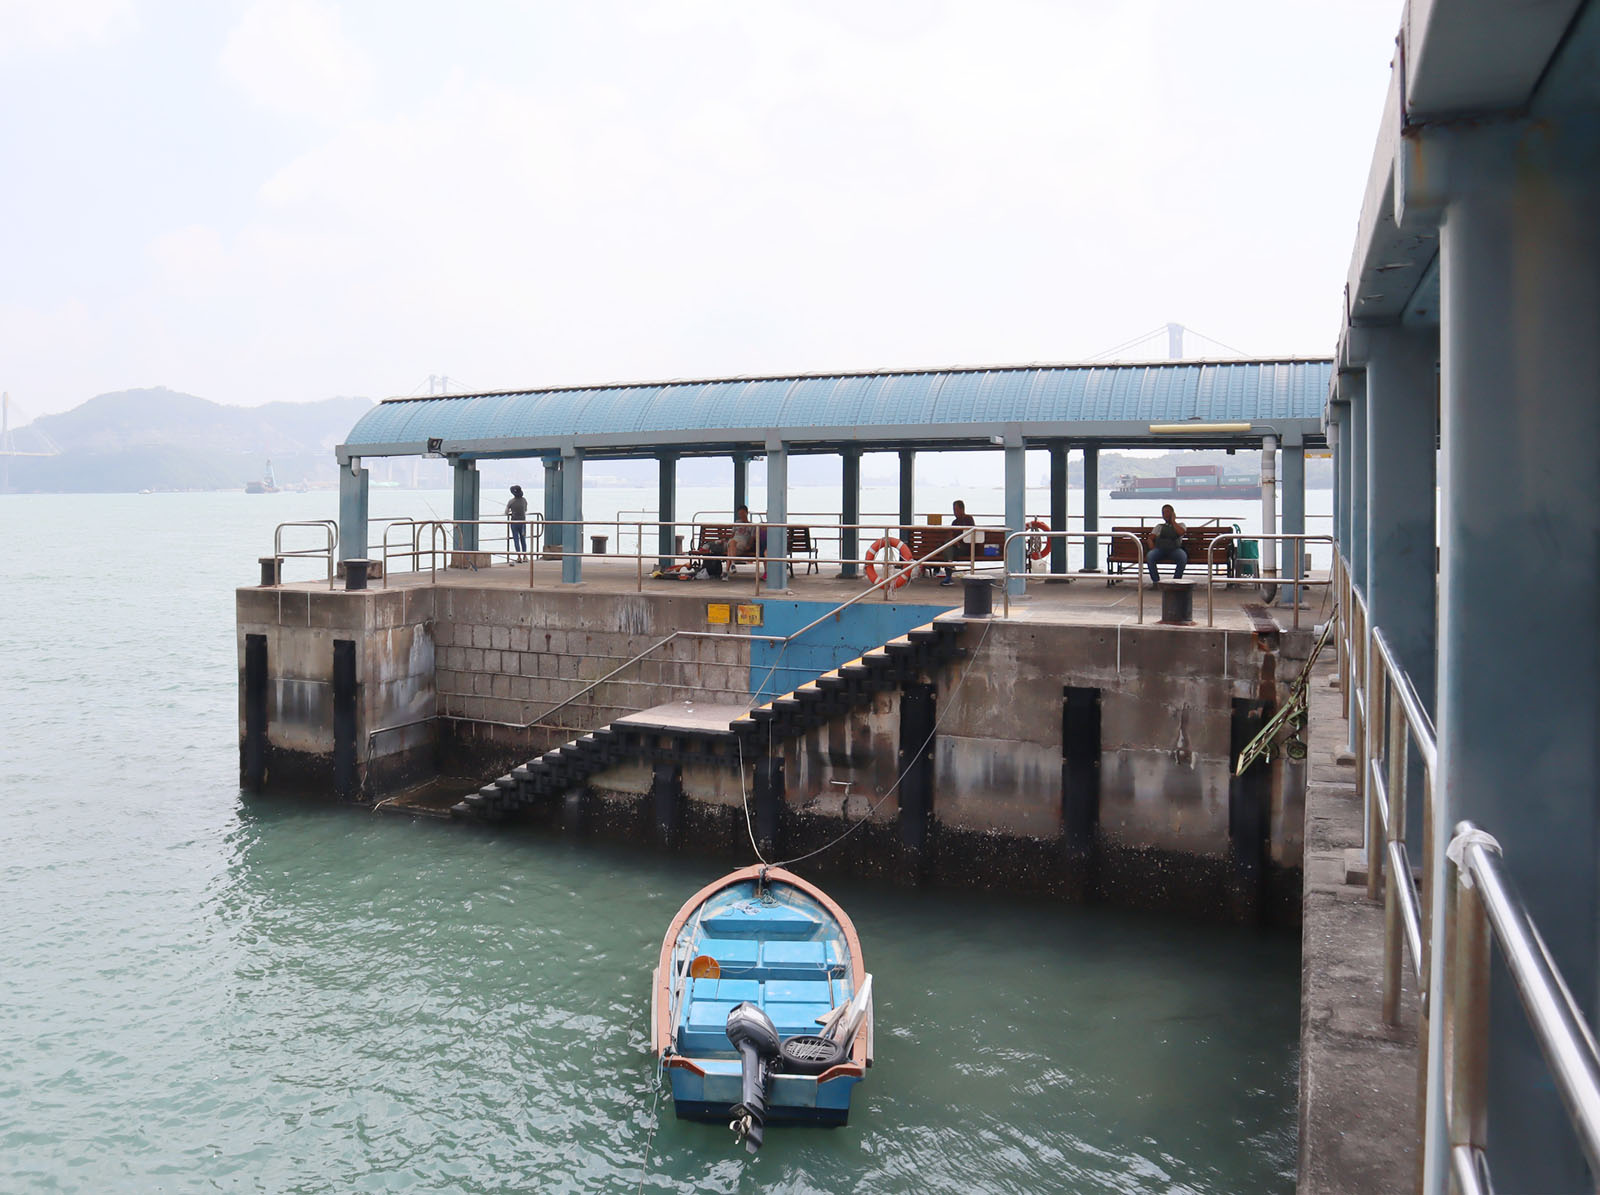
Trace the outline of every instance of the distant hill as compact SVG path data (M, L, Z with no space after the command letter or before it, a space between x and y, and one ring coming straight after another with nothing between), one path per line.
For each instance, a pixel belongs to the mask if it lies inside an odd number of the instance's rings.
M114 492L173 489L234 489L262 476L269 458L279 485L330 485L337 481L333 450L372 403L368 398L340 397L305 403L276 402L257 407L234 407L163 388L104 393L62 414L41 417L17 432L18 448L33 448L30 432L43 432L60 450L60 456L10 458L8 489L20 492Z

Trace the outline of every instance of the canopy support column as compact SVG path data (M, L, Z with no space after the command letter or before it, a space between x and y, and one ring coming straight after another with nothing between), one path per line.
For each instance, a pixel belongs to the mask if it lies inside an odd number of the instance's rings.
M560 458L552 456L543 459L544 475L543 530L544 536L543 555L547 558L552 558L560 553L565 542L564 529L560 524L562 517L562 470Z
M841 521L845 526L841 529L840 542L841 567L838 575L842 579L854 579L858 574L859 539L860 505L861 450L857 448L845 448L841 454L842 474Z
M788 589L787 482L787 445L781 441L769 440L767 447L767 522L768 526L766 551L767 590L780 592Z
M1283 533L1287 535L1302 535L1306 534L1305 452L1301 433L1289 433L1285 438L1282 453ZM1283 576L1292 583L1279 588L1279 604L1295 606L1303 600L1304 592L1299 583L1305 577L1304 566L1305 547L1301 542L1285 541Z
M735 452L732 456L733 476L733 495L732 499L734 510L748 506L748 478L749 454Z
M360 457L353 457L339 469L339 487L340 509L338 558L342 560L366 558L368 549L369 471L361 466Z
M578 585L582 581L583 543L583 453L575 448L563 448L561 465L563 518L570 524L563 529L562 583Z
M676 472L678 460L676 454L661 454L658 458L658 520L660 524L658 539L658 568L665 571L674 564L676 525Z
M1052 531L1063 532L1068 530L1068 447L1066 441L1056 441L1049 446L1050 476L1050 514L1049 523ZM1049 559L1049 571L1054 574L1066 573L1068 567L1067 560L1068 542L1064 539L1053 539L1048 541Z
M1025 507L1025 448L1018 437L1014 443L1008 441L1004 449L1004 488L1006 525L1009 534L1022 531L1026 520ZM1011 541L1010 549L1005 553L1005 568L1009 576L1006 583L1008 595L1021 597L1025 590L1025 580L1022 576L1025 567L1026 541L1020 537Z
M455 522L453 544L457 550L476 551L479 544L477 521L480 509L480 480L475 460L464 460L458 457L452 460L453 497L452 518Z
M1092 533L1098 530L1098 506L1100 494L1099 463L1099 448L1097 444L1086 444L1083 449L1083 497L1085 532ZM1083 566L1085 571L1099 571L1099 554L1098 539L1085 539Z
M916 451L911 449L899 450L899 508L898 517L901 525L914 524L916 521L914 511L914 479Z

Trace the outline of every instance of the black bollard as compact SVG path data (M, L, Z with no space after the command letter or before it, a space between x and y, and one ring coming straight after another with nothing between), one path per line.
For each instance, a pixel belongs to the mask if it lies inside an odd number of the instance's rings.
M259 557L261 572L260 587L272 587L281 584L281 568L283 558L278 556Z
M1161 623L1167 625L1191 626L1195 624L1192 616L1193 602L1193 582L1181 580L1172 580L1160 584L1161 598Z
M963 579L964 599L963 616L971 618L989 618L992 613L992 603L993 587L988 578L969 574Z
M343 562L346 572L346 589L350 591L363 590L367 588L369 566L372 562L368 559L352 558Z

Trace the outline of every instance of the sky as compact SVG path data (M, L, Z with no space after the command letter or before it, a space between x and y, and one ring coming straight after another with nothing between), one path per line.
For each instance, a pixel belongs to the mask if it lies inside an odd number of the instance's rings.
M458 391L800 371L1084 360L1172 320L1251 356L1329 354L1400 16L1400 0L574 0L427 4L396 0L0 0L0 384L30 417L68 409L101 392L160 385L230 404L427 393L434 374Z

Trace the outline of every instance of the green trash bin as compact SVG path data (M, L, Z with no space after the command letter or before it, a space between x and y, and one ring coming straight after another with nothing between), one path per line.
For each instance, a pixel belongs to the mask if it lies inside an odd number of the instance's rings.
M1241 577L1258 577L1260 573L1259 541L1252 539L1235 540L1236 547L1235 558L1235 575ZM1232 526L1236 534L1241 533L1241 527L1236 524Z

